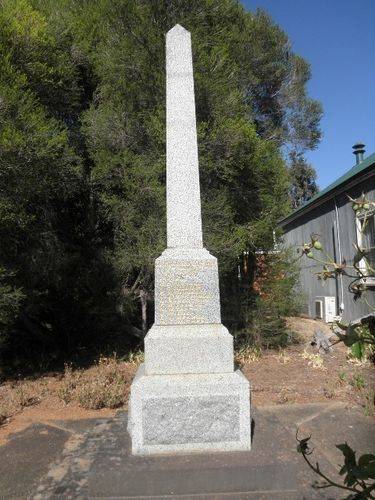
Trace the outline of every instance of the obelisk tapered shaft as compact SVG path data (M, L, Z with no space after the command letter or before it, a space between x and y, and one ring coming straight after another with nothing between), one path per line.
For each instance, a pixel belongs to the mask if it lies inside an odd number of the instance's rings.
M234 371L233 354L233 338L221 322L217 259L202 246L201 215L191 42L190 33L177 24L167 35L167 218L168 248L155 260L155 321L145 338L145 362L138 369L131 388L128 428L132 439L132 453L145 454L249 450L251 446L250 423L249 383L239 371Z
M197 139L191 40L190 33L181 26L177 25L166 34L166 73L167 165L167 241L168 247L202 248L202 229Z

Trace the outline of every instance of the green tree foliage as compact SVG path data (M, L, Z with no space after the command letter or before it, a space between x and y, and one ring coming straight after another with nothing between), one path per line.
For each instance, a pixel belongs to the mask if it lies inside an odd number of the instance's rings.
M298 287L299 273L298 263L289 250L281 248L277 251L257 255L256 262L248 271L249 277L243 276L241 282L242 293L243 297L239 317L243 317L242 325L237 325L235 338L237 346L241 347L250 345L254 345L261 348L268 348L283 347L298 340L294 333L287 328L285 317L298 314L301 310L302 300L301 292ZM251 285L250 289L246 286L247 282Z
M302 154L299 154L294 151L290 155L290 162L289 171L291 183L290 194L292 208L295 209L299 207L305 203L317 193L319 189L316 182L317 177L315 169L306 161Z
M16 352L25 340L37 350L64 352L105 339L114 332L139 333L152 319L152 313L153 263L165 246L165 76L164 33L178 22L192 32L205 243L219 259L224 298L232 295L238 256L244 251L272 248L275 223L288 209L289 176L279 150L287 143L302 150L315 147L320 137L319 122L321 112L319 104L306 95L309 65L293 53L287 37L264 12L248 13L234 0L151 1L131 0L0 0L0 108L0 190L1 265L4 269L3 284L15 312L9 316L0 333L9 352Z
M0 261L3 269L1 277L1 310L9 303L9 311L3 313L0 326L3 360L17 363L17 357L26 354L36 359L67 351L91 336L97 321L103 321L102 306L108 292L105 279L98 280L98 268L105 265L96 262L101 243L91 234L89 188L85 173L85 160L77 134L79 112L84 108L79 72L70 55L71 41L66 35L59 38L55 36L45 17L24 0L3 2L0 14L0 223L1 238Z

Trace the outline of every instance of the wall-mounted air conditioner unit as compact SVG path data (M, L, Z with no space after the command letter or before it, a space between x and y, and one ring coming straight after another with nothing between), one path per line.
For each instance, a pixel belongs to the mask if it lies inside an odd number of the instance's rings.
M336 298L333 296L317 296L315 302L315 317L318 319L322 319L325 323L330 323L334 321L336 317Z

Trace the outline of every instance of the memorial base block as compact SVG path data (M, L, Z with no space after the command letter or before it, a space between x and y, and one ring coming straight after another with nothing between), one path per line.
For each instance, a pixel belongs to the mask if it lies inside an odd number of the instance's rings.
M231 373L219 374L150 375L145 374L144 365L140 365L132 385L129 409L129 419L128 430L132 439L132 453L142 455L173 453L242 451L251 449L250 394L250 383L239 370Z
M234 367L233 356L233 337L223 325L219 324L209 325L181 325L163 326L153 325L145 339L145 371L146 375L159 374L177 374L222 373L233 372Z

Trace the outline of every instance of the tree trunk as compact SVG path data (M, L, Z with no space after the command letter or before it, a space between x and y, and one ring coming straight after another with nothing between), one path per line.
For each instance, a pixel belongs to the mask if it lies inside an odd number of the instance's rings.
M139 294L141 303L142 326L142 331L145 336L147 332L147 294L144 290L140 290Z

